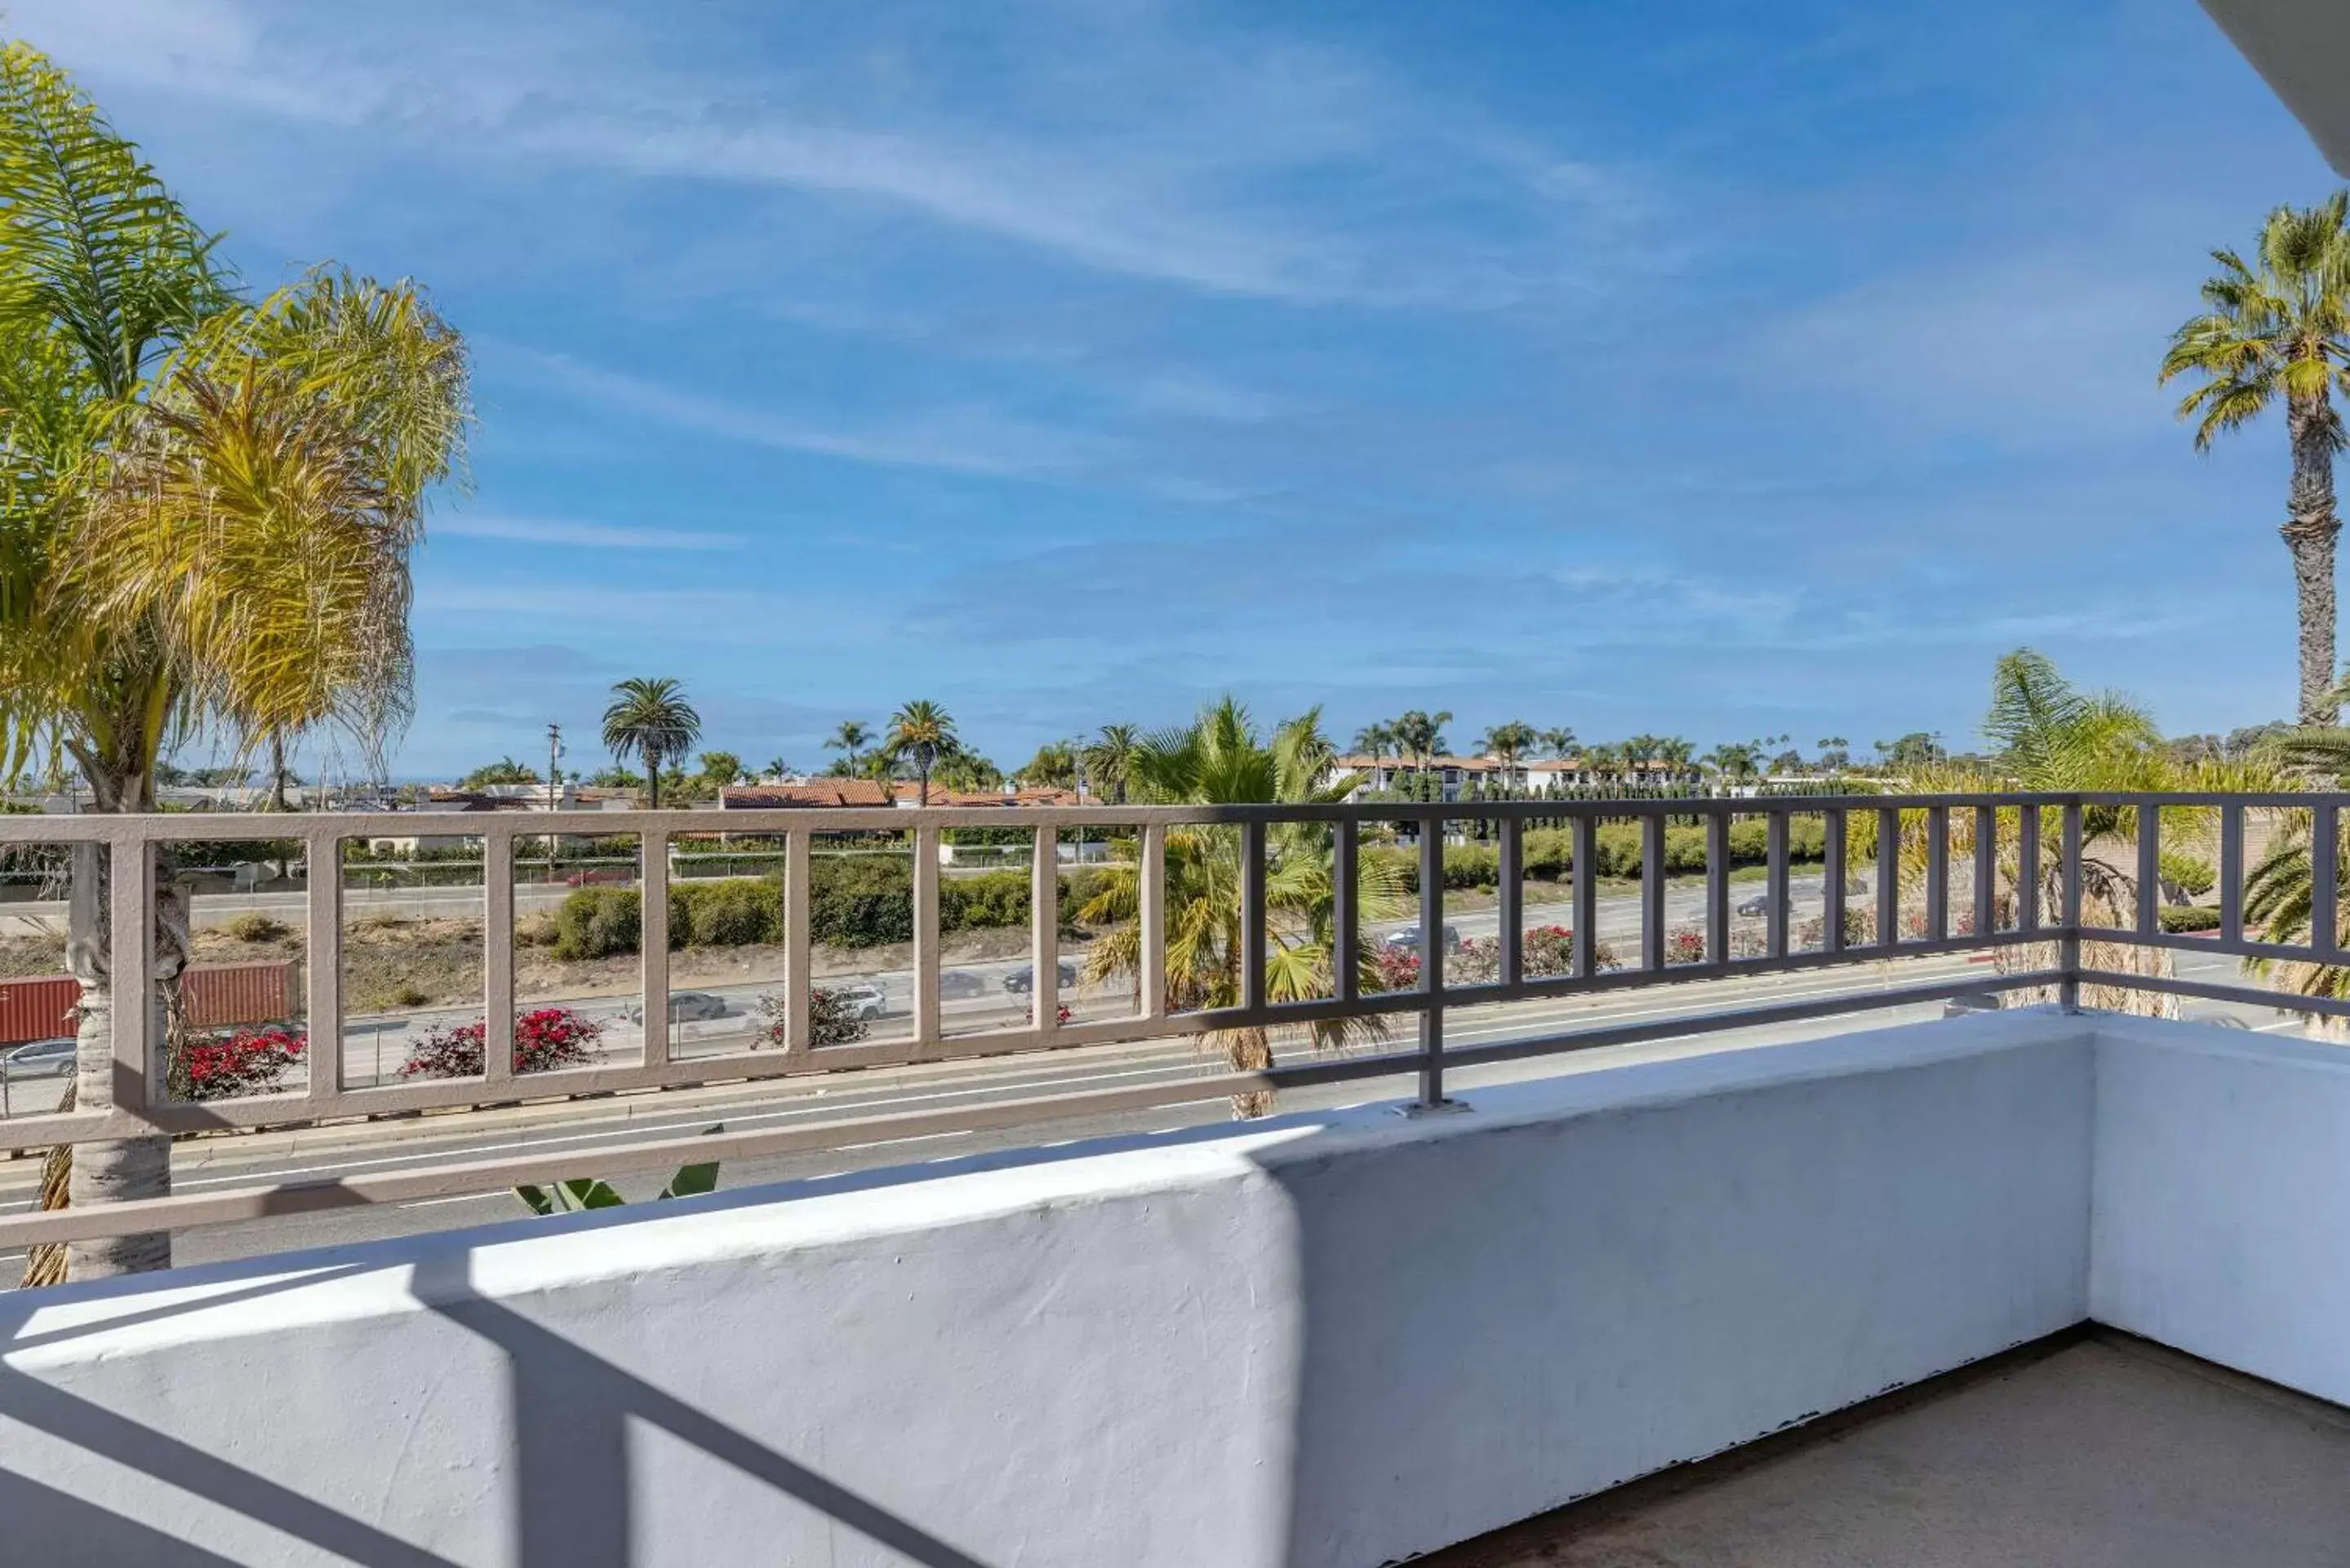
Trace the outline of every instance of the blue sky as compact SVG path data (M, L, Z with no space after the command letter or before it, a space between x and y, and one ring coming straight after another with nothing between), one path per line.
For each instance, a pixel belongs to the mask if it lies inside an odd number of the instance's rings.
M2151 378L2165 333L2190 310L2209 245L2242 243L2270 204L2317 200L2334 182L2298 130L2192 2L1767 5L1014 3L331 5L234 0L10 0L9 25L74 68L259 285L321 258L424 280L474 345L480 418L471 493L440 504L417 570L421 710L397 771L414 777L536 747L557 719L584 764L606 686L624 675L677 675L701 703L709 744L814 767L831 724L930 696L1007 767L1042 741L1118 719L1158 725L1228 688L1270 718L1319 701L1336 732L1410 706L1452 709L1456 742L1511 716L1599 740L1641 730L1715 738L1971 732L1994 655L2029 641L2083 682L2132 691L2172 730L2222 729L2289 712L2293 663L2282 431L2262 428L2198 458Z

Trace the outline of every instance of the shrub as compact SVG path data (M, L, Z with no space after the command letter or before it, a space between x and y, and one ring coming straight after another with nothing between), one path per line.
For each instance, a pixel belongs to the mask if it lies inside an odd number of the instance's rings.
M225 924L224 930L238 942L261 943L277 940L288 933L289 928L282 922L265 914L256 911L248 911L231 918Z
M1374 956L1375 973L1369 988L1379 992L1416 989L1420 983L1420 961L1417 953L1406 949L1381 947Z
M779 941L783 921L780 883L772 879L729 878L672 890L671 922L673 945L681 930L684 942L695 947L731 947Z
M176 1053L172 1064L175 1096L183 1100L204 1101L262 1093L275 1088L303 1055L307 1045L307 1033L281 1025L247 1028L189 1044Z
M911 940L912 933L911 867L905 857L827 857L811 867L809 912L813 940L827 945L856 949Z
M2158 856L2159 875L2175 884L2190 897L2199 898L2212 890L2218 880L2216 870L2208 860L2193 855L2175 850L2164 850Z
M536 1073L588 1064L600 1054L595 1045L605 1026L566 1007L546 1007L517 1016L514 1031L513 1069L516 1074ZM485 1067L485 1022L434 1030L417 1044L398 1072L400 1077L450 1078L481 1076Z
M583 887L569 894L555 912L554 957L573 962L638 951L640 931L641 906L639 891L634 888Z
M941 888L940 923L942 931L1017 928L1027 923L1031 913L1031 877L1026 869L1010 869L942 879ZM1065 877L1061 908L1073 910L1079 897L1072 892Z
M2165 932L2178 933L2216 930L2220 923L2220 912L2215 907L2189 905L2162 907L2158 912L2158 924Z
M856 1015L840 991L820 986L812 988L810 1001L811 1045L816 1047L847 1044L863 1040L870 1030L868 1023ZM762 1022L754 1033L754 1049L763 1044L783 1049L788 1042L788 1000L782 992L763 993L756 1003Z

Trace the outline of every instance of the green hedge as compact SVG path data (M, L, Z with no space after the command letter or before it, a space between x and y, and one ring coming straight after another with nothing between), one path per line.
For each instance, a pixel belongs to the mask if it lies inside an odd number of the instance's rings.
M2162 930L2172 933L2193 932L2217 929L2220 924L2220 912L2216 907L2194 905L2162 907L2158 912L2158 922Z
M1604 822L1595 834L1596 872L1603 877L1637 878L1642 871L1642 833L1636 822ZM1564 879L1573 871L1572 833L1565 827L1534 827L1523 834L1522 860L1524 876L1540 879ZM1500 879L1499 850L1491 845L1449 845L1443 853L1447 889L1493 889ZM1703 826L1679 822L1666 826L1663 861L1668 875L1702 873L1707 867L1706 833ZM1739 817L1732 820L1728 836L1732 865L1760 865L1767 859L1767 826L1761 817ZM1795 815L1789 821L1788 851L1792 862L1817 862L1825 857L1825 821L1817 816ZM1362 856L1391 867L1408 890L1418 891L1419 853L1410 849L1366 848ZM1874 854L1875 818L1856 813L1847 820L1847 854L1856 859Z
M912 940L911 866L904 857L867 857L816 860L811 867L809 908L811 940L823 946L863 948ZM734 877L672 882L670 890L670 944L674 948L740 946L779 942L783 936L781 885L775 877ZM574 889L556 910L553 956L568 961L638 951L641 918L640 895L636 888L590 887ZM941 878L940 921L943 932L1024 927L1031 913L1029 872L1025 868ZM1095 895L1102 873L1083 869L1061 877L1061 906L1066 919Z

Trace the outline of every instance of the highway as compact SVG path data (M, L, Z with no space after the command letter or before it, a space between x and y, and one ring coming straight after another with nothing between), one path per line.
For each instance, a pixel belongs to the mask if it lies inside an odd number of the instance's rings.
M175 1153L175 1189L188 1192L284 1179L306 1179L537 1149L574 1156L618 1142L688 1133L718 1124L735 1130L851 1115L939 1110L1033 1096L1178 1081L1215 1070L1191 1043L1176 1041L1035 1054L350 1126L182 1140ZM1456 1047L1573 1029L1642 1022L1963 975L1972 967L1962 955L1465 1010L1448 1016L1448 1041ZM1220 1098L1128 1114L1041 1123L1030 1127L876 1144L747 1162L722 1173L730 1188L1095 1137L1151 1132L1220 1121L1230 1113ZM189 1263L522 1218L512 1194L498 1192L192 1231L180 1237L177 1256ZM1453 1086L1469 1098L1482 1085L1639 1061L1772 1044L1939 1014L1932 1004L1781 1026L1717 1033L1458 1071ZM1399 1097L1412 1090L1407 1076L1284 1092L1280 1108L1294 1111ZM2263 1031L2299 1031L2301 1023L2266 1009L2189 1002L2185 1014ZM29 1207L38 1166L31 1159L0 1163L0 1212ZM2235 974L2229 961L2182 954L2180 974L2220 981ZM631 1198L648 1196L659 1176L618 1181ZM0 1255L0 1278L13 1273L12 1259Z

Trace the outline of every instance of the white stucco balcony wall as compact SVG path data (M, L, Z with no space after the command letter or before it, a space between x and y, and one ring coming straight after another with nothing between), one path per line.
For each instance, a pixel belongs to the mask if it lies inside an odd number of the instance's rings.
M1816 1042L1597 1071L1476 1094L1467 1113L1406 1118L1382 1106L750 1190L681 1206L517 1224L0 1301L0 1521L25 1562L607 1563L1370 1565L1444 1545L1660 1467L1700 1457L2097 1315L2230 1364L2343 1398L2350 1079L2327 1048L2205 1028L2028 1012L1849 1033Z

